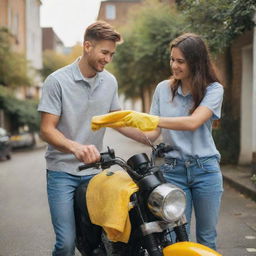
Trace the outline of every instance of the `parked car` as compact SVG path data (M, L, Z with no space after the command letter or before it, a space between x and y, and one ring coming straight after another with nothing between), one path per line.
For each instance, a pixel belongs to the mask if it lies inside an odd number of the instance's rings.
M28 132L21 132L23 133L13 134L10 139L11 140L11 144L13 149L27 147L33 147L35 144L35 139L32 133Z
M7 158L8 160L11 159L11 148L12 150L10 138L6 130L5 129L0 127L0 158Z

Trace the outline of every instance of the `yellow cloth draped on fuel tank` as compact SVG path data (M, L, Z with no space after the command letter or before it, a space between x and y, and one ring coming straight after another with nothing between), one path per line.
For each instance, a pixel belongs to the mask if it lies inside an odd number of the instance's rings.
M89 215L92 223L103 227L107 235L108 239L114 242L122 242L126 243L128 242L131 230L131 226L129 216L130 205L129 204L131 195L138 190L137 186L130 177L125 171L120 171L110 172L109 170L105 170L93 177L89 183L88 188L86 194L86 198Z

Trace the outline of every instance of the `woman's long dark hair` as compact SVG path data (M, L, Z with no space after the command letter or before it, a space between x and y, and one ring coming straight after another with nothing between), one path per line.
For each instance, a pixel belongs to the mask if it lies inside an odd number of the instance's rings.
M203 40L197 35L192 33L186 33L173 40L170 44L170 53L173 48L178 48L182 52L187 63L189 67L192 79L191 84L191 93L194 101L194 105L190 111L191 114L199 105L205 94L207 86L211 83L216 82L220 82L213 68L210 58L209 52L207 47ZM172 100L176 94L178 88L181 81L171 77Z

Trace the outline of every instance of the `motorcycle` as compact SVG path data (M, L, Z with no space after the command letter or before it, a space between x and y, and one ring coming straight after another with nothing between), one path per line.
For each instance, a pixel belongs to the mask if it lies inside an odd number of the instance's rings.
M93 167L104 169L109 169L112 165L117 165L127 172L131 179L138 187L137 191L131 195L130 200L131 208L129 212L129 218L131 225L131 232L127 243L119 242L113 242L108 239L102 227L92 223L89 216L86 199L86 195L87 185L83 184L76 190L75 199L76 236L76 245L78 249L83 256L102 256L106 255L117 256L222 256L217 252L203 245L189 241L185 226L186 220L184 213L186 205L186 199L183 190L172 184L166 182L160 169L156 164L156 158L164 158L164 154L172 150L170 146L161 143L156 146L152 145L152 153L150 158L144 153L134 155L126 161L121 158L116 157L113 149L108 148L107 152L101 153L101 158L99 162L91 164L86 164L79 167L82 170ZM108 171L106 175L109 175L109 180L114 172Z

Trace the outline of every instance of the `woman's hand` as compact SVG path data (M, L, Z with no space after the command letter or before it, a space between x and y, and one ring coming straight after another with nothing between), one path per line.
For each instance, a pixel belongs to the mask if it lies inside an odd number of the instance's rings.
M134 127L139 129L142 131L151 131L156 129L158 125L159 121L159 117L157 116L151 115L144 113L133 111L127 110L125 111L118 111L107 114L106 115L96 116L92 118L91 125L92 130L97 130L103 127L109 127L113 128L124 127Z

